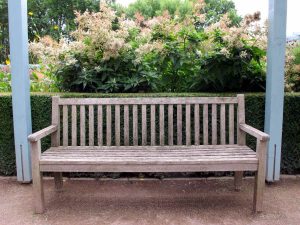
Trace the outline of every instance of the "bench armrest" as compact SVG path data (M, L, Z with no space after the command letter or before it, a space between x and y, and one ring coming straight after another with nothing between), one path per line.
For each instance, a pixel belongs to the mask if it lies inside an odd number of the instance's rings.
M50 134L51 134L57 131L58 128L57 125L51 125L47 127L28 136L28 140L31 142L36 142Z
M240 124L240 129L249 134L257 138L258 140L263 141L268 141L269 139L269 135L253 127L246 124Z

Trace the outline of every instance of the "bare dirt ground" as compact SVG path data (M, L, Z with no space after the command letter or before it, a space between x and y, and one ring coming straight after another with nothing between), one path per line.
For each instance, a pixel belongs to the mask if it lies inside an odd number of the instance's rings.
M300 177L283 178L280 182L266 186L264 212L259 214L252 214L253 178L244 179L243 188L240 192L235 192L232 179L202 179L152 180L73 180L65 179L64 184L63 192L55 192L52 179L45 179L46 212L41 215L34 214L32 203L32 184L20 184L13 178L0 178L0 225L26 225L37 224L42 225L46 224L57 225L81 225L130 224L139 225L148 224L159 225L172 224L177 225L224 224L233 225L237 224L278 225L300 225Z

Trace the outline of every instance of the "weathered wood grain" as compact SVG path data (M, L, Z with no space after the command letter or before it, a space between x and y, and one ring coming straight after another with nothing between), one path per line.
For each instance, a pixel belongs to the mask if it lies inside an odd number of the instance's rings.
M72 113L71 117L72 123L71 121L72 125L72 133L71 131L72 135L71 133L72 137L72 146L76 146L77 144L77 109L75 105L72 105Z
M57 96L53 96L52 99L52 125L56 126L57 127L57 131L52 133L51 136L51 146L59 146L60 144L60 119L59 102L59 97Z
M182 105L177 105L177 145L182 145Z
M186 106L186 145L191 145L191 106L192 105L188 104Z
M120 146L120 105L116 105L115 108L115 144L116 146Z
M102 105L98 105L98 127L97 125L98 131L98 145L101 146L103 145L103 109Z
M132 116L133 123L133 145L136 146L138 145L138 107L137 105L133 105L133 111L132 109L133 117Z
M94 144L94 107L93 105L89 105L89 146L93 146Z
M106 108L106 145L108 146L112 145L111 144L112 131L111 133L112 126L111 111L111 105L107 105Z
M168 105L168 145L172 146L173 144L173 105L169 104L171 105Z
M147 145L147 110L146 105L142 105L142 145L145 146Z
M195 145L199 145L200 143L200 124L199 109L199 104L196 104L194 108L194 129L195 141Z
M226 109L225 104L221 104L220 115L220 131L221 139L220 137L221 143L222 145L226 144Z
M229 107L229 144L233 144L235 143L234 140L234 117L235 119L234 112L234 104L230 104Z
M164 113L164 105L161 104L159 107L159 111L160 115L159 119L160 123L160 145L164 145L165 143L164 144L165 134L165 129L164 122L165 118Z
M203 106L203 144L206 145L208 144L208 106L209 105L205 104Z
M163 98L59 98L58 105L89 105L93 104L96 105L117 105L115 104L132 105L138 104L140 105L147 104L151 105L152 104L158 104L158 105L162 104L166 105L171 104L175 105L178 104L208 104L237 103L237 97L182 97L170 98L167 97Z
M151 105L151 144L152 146L156 145L156 110L155 105Z
M86 144L86 128L85 130L86 125L85 122L86 124L85 118L86 120L85 111L85 107L86 106L82 105L80 107L80 144L81 146L85 146Z
M63 144L64 146L68 146L68 107L69 106L65 105L63 107Z
M129 107L128 105L124 105L124 145L128 146L129 144Z

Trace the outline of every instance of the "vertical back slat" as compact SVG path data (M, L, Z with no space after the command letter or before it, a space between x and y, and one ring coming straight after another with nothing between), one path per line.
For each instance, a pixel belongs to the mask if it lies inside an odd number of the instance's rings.
M89 146L94 146L94 107L93 105L89 105Z
M132 109L133 116L132 121L133 119L133 145L136 146L138 145L138 109L137 105L133 105L133 111Z
M147 145L147 110L146 105L142 105L142 144L143 146Z
M182 105L177 105L177 145L182 145Z
M226 115L226 111L225 104L221 104L220 117L221 121L220 122L220 127L221 143L222 145L226 144L226 125L225 127L226 122L225 115Z
M239 125L240 124L244 124L245 122L245 109L244 96L243 94L239 94L238 96L237 94L238 104L238 113L237 126L237 130L238 144L241 145L245 145L246 143L246 135L244 131L240 130Z
M116 146L120 146L120 105L116 105L115 108L115 144Z
M156 116L155 105L151 105L151 145L154 145L152 146L156 145L156 118L155 118Z
M164 131L164 118L165 120L164 115L164 105L162 104L161 103L159 111L160 113L160 144L161 146L164 145L165 132Z
M239 124L245 123L245 116L244 95L238 95L237 100L237 119L235 117L235 103L217 102L211 104L211 112L208 103L203 103L203 120L200 114L200 105L195 103L177 104L177 146L184 144L189 145L193 144L198 145L202 144L202 139L204 145L210 144L215 145L220 144L225 145L226 143L231 144L235 144L235 122L237 121L237 136L239 145L245 145L245 133L239 129ZM94 106L86 103L89 111L87 123L86 105L79 105L79 109L80 116L76 115L78 113L76 104L69 102L70 106L65 105L62 101L58 103L53 110L58 114L52 121L58 125L59 118L59 104L62 105L62 145L67 147L70 143L73 147L79 144L86 147L88 141L89 146L95 146L95 125ZM141 144L145 146L150 142L151 145L156 145L157 136L156 131L156 106L154 102L149 106L150 116L149 120L147 117L147 101L141 105L140 109L138 105L132 105L133 137L133 145L137 145ZM165 139L168 138L167 144L172 146L176 140L174 140L174 109L174 104L166 106L161 102L159 103L159 145L165 145ZM114 139L114 143L117 147L121 145L121 113L121 105L106 105L106 146L112 145L112 139ZM131 120L129 114L129 105L124 105L124 145L130 145L130 138ZM103 145L103 105L98 105L98 145ZM165 109L168 115L168 128L165 127L166 118L165 117ZM77 128L77 117L80 117L80 128ZM78 129L80 136L80 143L77 143ZM139 129L141 129L141 143L139 143ZM51 141L55 144L54 139L58 142L57 134ZM165 129L169 130L166 138L165 136ZM114 128L111 126L113 122L112 116L114 116ZM182 107L184 107L185 115L183 117ZM185 129L185 136L183 137L182 129ZM71 123L68 119L71 113ZM141 125L139 125L139 116L141 119ZM70 137L69 141L69 132L71 132ZM89 126L87 135L87 126ZM69 123L71 125L69 130Z
M57 131L51 134L51 146L56 147L60 145L60 116L59 103L58 105L59 100L59 96L55 96L53 97L52 98L52 123L53 125L57 125Z
M212 104L212 125L211 123L212 127L212 145L216 145L217 143L217 112L216 108L217 110L216 104Z
M208 106L209 105L205 104L203 106L203 141L204 145L207 145L208 143Z
M171 105L168 105L168 145L172 146L173 144L173 105L169 104Z
M199 104L196 104L194 108L194 129L195 141L195 145L199 145L200 143L200 138L199 134L200 126L199 111Z
M229 107L229 144L234 144L234 104L230 104Z
M106 108L106 144L107 146L111 146L111 127L112 129L111 122L112 122L111 117L111 105L107 105Z
M68 107L67 105L63 105L63 146L68 146Z
M129 107L128 105L124 105L124 145L127 146L129 145Z
M98 105L98 145L101 146L103 145L103 109L102 105Z
M72 105L72 119L71 117L72 121L72 146L77 146L77 110L76 105Z
M80 107L80 146L85 146L86 144L86 138L85 133L86 135L85 128L85 107L86 106L82 105Z
M191 145L191 114L190 116L191 112L191 106L192 105L188 104L186 106L186 145Z

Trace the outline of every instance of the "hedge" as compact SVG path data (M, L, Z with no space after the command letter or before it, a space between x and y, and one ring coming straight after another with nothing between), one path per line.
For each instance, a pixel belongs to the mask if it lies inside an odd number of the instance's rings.
M294 174L300 172L300 102L300 93L287 93L285 97L283 132L282 157L281 172L287 174ZM230 93L159 93L146 94L142 93L134 94L92 94L70 93L36 93L31 95L32 113L32 121L33 131L39 130L49 125L51 120L51 95L59 95L62 97L123 97L168 97L175 96L180 97L203 96L233 96L236 94ZM10 94L1 94L0 97L0 175L16 175L15 165L14 141L13 132L12 105L12 99ZM264 119L264 93L247 93L245 98L246 106L246 122L251 125L259 129L263 129ZM49 138L46 138L42 143L43 149L45 149L49 146L50 142ZM252 138L247 138L247 142L251 147L255 148L255 140Z

